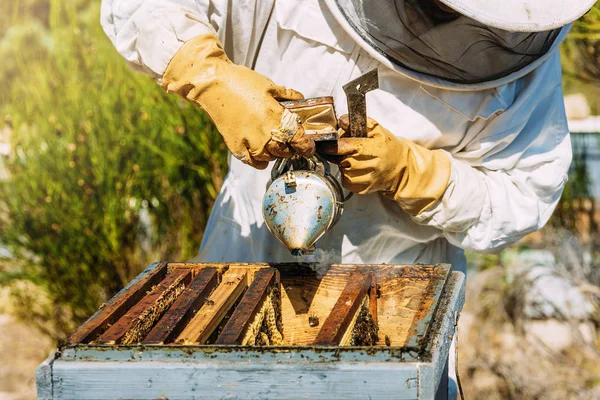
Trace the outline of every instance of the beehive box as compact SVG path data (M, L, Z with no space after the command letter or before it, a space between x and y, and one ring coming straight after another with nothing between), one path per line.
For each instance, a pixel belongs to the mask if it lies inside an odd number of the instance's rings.
M462 306L464 294L464 274L450 271L450 265L321 265L317 267L303 264L213 264L159 263L149 267L72 334L67 343L37 368L38 397L51 399L248 398L368 398L431 399L444 397L448 354L458 312Z

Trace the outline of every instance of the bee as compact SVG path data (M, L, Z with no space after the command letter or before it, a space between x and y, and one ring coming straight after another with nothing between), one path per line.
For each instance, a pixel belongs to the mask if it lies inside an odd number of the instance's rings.
M319 325L319 321L318 316L314 313L313 313L308 317L309 326L314 327L318 326Z
M385 342L386 346L391 346L391 340L387 334L385 337Z

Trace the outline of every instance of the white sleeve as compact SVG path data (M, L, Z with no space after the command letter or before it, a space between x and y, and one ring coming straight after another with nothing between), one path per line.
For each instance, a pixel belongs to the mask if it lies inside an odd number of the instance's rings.
M199 8L194 0L103 0L101 6L101 24L104 30L118 51L133 69L146 73L156 78L161 77L171 59L184 42L198 35L216 31Z
M452 244L471 251L488 252L498 250L543 227L550 217L560 198L567 176L572 157L572 151L564 107L559 59L557 54L536 71L513 84L515 94L514 101L500 114L486 121L478 121L472 125L478 131L474 139L464 149L450 154L452 169L449 185L442 199L434 207L413 218L416 222L441 229Z
M247 65L252 60L272 9L274 0L258 0L241 5L234 0L102 0L101 11L101 25L119 53L124 57L132 68L157 78L161 78L169 62L184 42L202 34L215 33L223 44L227 54L235 63Z

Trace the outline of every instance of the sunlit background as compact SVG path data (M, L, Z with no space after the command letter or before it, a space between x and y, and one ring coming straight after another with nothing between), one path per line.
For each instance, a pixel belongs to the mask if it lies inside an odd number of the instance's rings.
M66 336L153 260L183 261L195 256L213 200L226 173L225 146L203 113L172 96L167 96L150 78L131 72L99 27L99 0L2 0L0 4L0 338L0 399L35 399L35 367ZM468 295L460 326L460 375L467 398L496 399L600 399L600 116L600 57L600 4L578 22L562 48L566 100L575 155L571 176L562 200L548 227L497 255L469 255Z

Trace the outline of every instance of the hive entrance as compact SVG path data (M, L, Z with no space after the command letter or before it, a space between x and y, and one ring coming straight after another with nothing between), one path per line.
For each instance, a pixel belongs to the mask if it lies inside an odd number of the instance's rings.
M132 344L157 345L328 346L418 346L426 336L437 300L449 273L448 265L410 267L406 266L371 266L333 265L323 277L319 277L309 266L297 264L268 265L264 264L169 264L163 263L149 269L118 294L70 337L69 344L110 346Z

